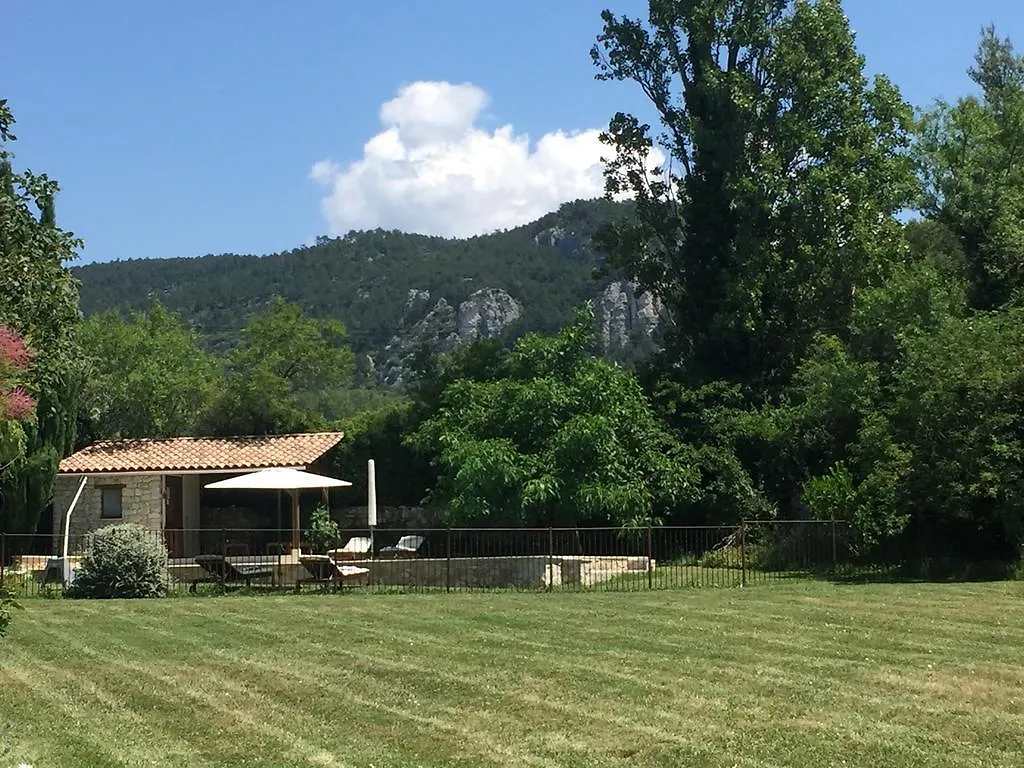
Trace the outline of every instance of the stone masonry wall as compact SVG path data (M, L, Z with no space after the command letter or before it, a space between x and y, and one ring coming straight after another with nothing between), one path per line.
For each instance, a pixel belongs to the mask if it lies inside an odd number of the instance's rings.
M384 586L441 587L456 589L505 588L533 588L563 585L595 586L628 573L642 574L655 567L655 563L644 557L584 557L511 556L506 557L454 558L410 558L362 560L353 563L369 570L369 584Z
M163 506L161 496L161 475L148 475L116 475L90 476L71 518L70 537L70 546L73 551L82 536L104 526L121 523L136 523L156 532L163 531ZM80 477L70 476L57 476L54 488L54 535L58 545L62 542L64 526L64 516L74 497L80 482ZM101 518L101 486L122 486L122 519Z
M437 528L443 527L443 517L440 510L421 507L396 507L377 505L377 527L381 529L410 530ZM367 506L355 506L337 507L332 510L334 518L341 524L344 530L360 530L366 528L367 518Z

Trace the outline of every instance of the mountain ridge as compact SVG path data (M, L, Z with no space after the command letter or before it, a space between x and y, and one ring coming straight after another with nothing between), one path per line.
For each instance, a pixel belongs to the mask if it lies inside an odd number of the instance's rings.
M648 298L638 301L633 287L617 275L594 277L603 261L590 242L599 227L630 212L629 204L599 199L573 201L521 227L465 238L448 238L378 229L351 232L336 238L318 237L316 244L267 255L218 254L168 259L137 258L84 265L71 269L80 282L82 311L88 315L111 308L142 310L157 300L195 326L209 347L219 351L231 346L249 315L264 308L276 294L301 305L310 316L338 318L347 325L361 377L389 384L401 383L406 359L423 342L441 351L469 342L476 336L514 338L528 331L553 332L571 319L573 309L588 299L595 301L603 351L630 355L633 342L642 347L656 337L658 306Z

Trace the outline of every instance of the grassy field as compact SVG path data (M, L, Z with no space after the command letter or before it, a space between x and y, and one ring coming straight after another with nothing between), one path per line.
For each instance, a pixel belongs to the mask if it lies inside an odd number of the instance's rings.
M1024 585L1014 584L841 586L803 582L729 590L708 589L630 593L540 594L236 596L142 602L29 601L0 645L0 768L27 762L37 768L84 766L644 766L1022 766L1024 757Z

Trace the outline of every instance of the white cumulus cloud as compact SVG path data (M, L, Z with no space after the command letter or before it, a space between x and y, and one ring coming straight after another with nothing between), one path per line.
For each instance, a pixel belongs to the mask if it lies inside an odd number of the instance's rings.
M476 84L421 81L402 87L394 98L381 105L380 118L383 129L364 145L361 159L344 166L329 159L316 162L309 177L329 190L320 205L331 235L340 235L354 229L383 228L438 235L463 237L528 223L569 200L600 196L604 189L602 157L611 155L611 149L599 143L599 129L548 132L534 142L508 124L490 131L477 124L490 99Z

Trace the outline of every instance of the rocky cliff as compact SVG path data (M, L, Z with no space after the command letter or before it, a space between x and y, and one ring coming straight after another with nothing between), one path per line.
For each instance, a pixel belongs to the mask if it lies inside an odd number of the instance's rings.
M384 349L379 362L373 361L377 382L389 385L401 384L406 377L409 360L418 349L424 346L439 352L448 352L481 338L501 338L521 316L521 305L503 289L489 288L475 292L455 308L443 297L431 304L430 291L410 288L402 325ZM648 293L639 293L631 282L619 280L610 283L596 294L594 300L599 346L603 353L614 354L637 343L658 341L660 302Z
M500 338L521 315L521 305L503 289L489 288L476 291L455 308L443 296L430 306L431 296L428 290L413 288L409 290L402 324L383 351L381 364L374 364L376 376L379 383L391 385L402 383L406 375L409 359L423 345L438 352L447 352L481 338Z
M657 341L661 304L659 300L648 293L637 294L635 284L621 280L612 282L599 293L595 302L595 312L598 323L598 333L601 349L606 352L614 352L636 342L646 340Z

